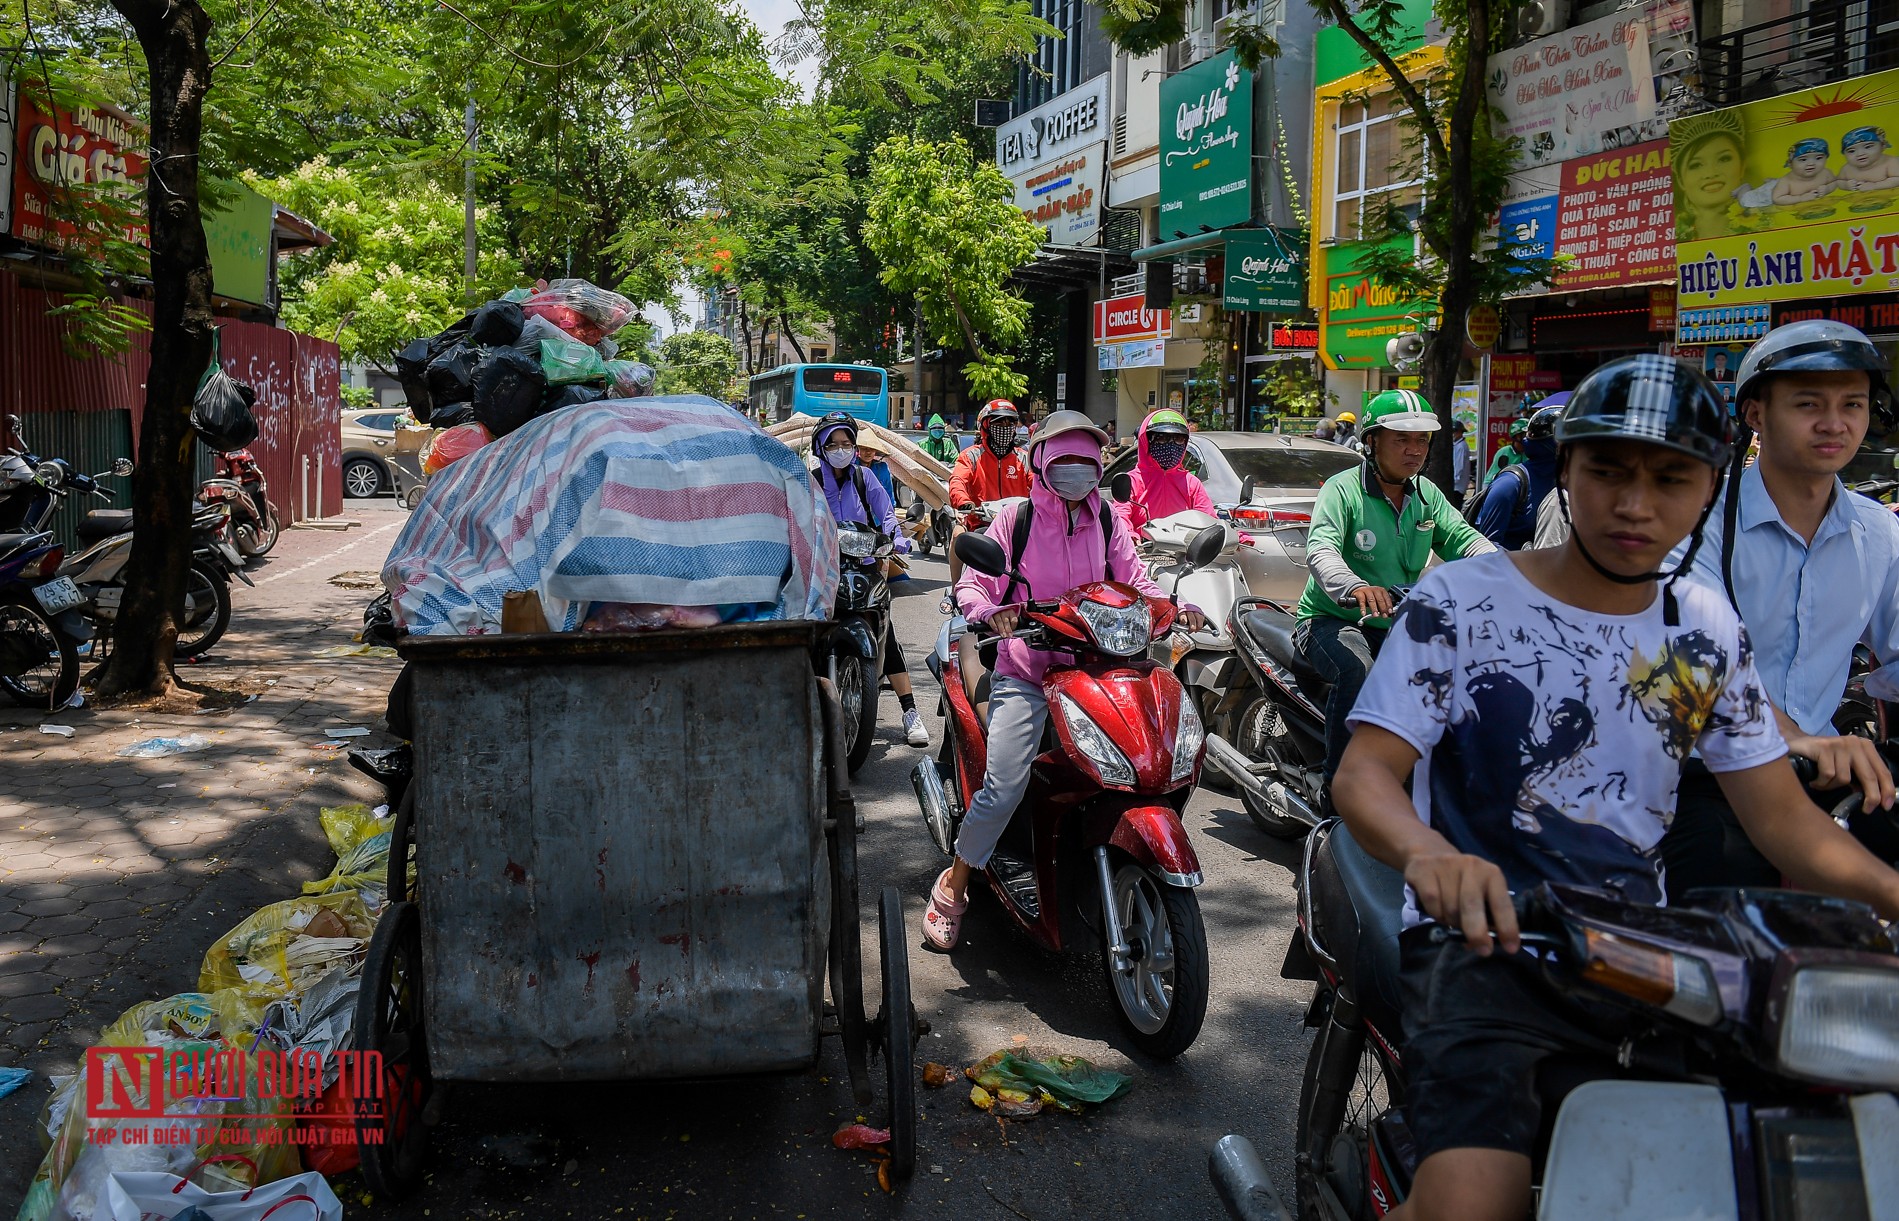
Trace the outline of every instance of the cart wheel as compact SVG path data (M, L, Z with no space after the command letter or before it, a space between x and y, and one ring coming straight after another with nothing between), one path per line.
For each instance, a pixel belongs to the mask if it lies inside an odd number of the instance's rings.
M885 887L880 896L880 954L882 981L881 1011L875 1023L875 1033L885 1061L889 1128L891 1135L891 1175L898 1181L909 1180L915 1168L917 1111L914 1060L916 1026L907 961L907 936L899 893L895 887Z
M412 776L398 804L391 831L386 878L389 898L392 902L409 901L414 897L409 881L408 871L413 840L413 812L415 797L415 783Z
M422 1116L433 1092L426 1036L419 909L410 902L392 902L380 918L366 957L354 1021L354 1047L360 1052L380 1054L382 1081L364 1086L356 1096L356 1125L362 1171L372 1193L393 1200L409 1195L420 1182L429 1133Z

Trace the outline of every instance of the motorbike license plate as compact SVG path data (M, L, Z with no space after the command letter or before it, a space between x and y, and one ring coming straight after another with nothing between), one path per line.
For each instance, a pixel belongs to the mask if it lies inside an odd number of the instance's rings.
M83 603L84 597L71 579L62 577L32 588L32 592L43 611L50 615L56 615Z

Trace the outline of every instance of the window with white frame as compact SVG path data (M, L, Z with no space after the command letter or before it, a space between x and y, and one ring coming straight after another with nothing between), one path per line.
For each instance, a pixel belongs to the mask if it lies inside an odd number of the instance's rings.
M1395 91L1366 100L1345 100L1338 105L1332 163L1334 208L1332 235L1343 242L1380 237L1385 231L1384 216L1386 208L1397 207L1415 217L1423 204L1425 183L1424 160L1414 135L1416 128L1409 109Z

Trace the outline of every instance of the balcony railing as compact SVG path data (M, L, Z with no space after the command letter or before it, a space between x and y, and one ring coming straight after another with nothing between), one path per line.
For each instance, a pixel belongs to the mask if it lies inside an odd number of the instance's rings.
M1704 39L1700 44L1701 76L1708 101L1719 108L1893 68L1899 67L1899 22L1886 0L1813 0L1804 12Z

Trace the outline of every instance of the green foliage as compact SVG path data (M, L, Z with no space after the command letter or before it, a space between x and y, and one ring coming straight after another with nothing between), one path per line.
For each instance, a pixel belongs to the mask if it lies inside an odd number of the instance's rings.
M660 344L660 392L670 394L686 393L707 395L729 401L737 395L738 354L736 348L722 336L708 331L681 331L668 336Z
M963 370L972 398L1022 396L1027 381L998 350L1018 344L1026 334L1029 303L1009 289L1010 275L1034 257L1044 234L1013 205L1013 186L991 162L976 160L961 137L940 143L900 136L884 141L873 154L864 238L881 265L880 277L887 286L915 295L934 340L947 346L960 339L973 357Z
M344 360L387 366L394 352L412 339L442 330L468 309L464 278L464 206L462 200L416 175L379 177L347 170L318 158L281 178L251 181L255 189L327 230L335 240L330 246L290 256L280 264L287 325L338 342ZM500 219L492 210L477 210L479 252L476 300L485 300L522 282L521 266L506 253L508 245Z
M371 409L378 405L377 395L369 387L344 384L339 387L339 397L342 407L346 410Z
M1145 56L1187 37L1187 0L1110 0L1103 8L1100 18L1101 31L1122 50L1133 56Z
M1271 413L1304 417L1323 415L1328 405L1338 403L1338 396L1325 390L1323 380L1315 373L1314 362L1304 359L1272 361L1266 365L1266 372L1254 378L1260 389L1259 399Z

